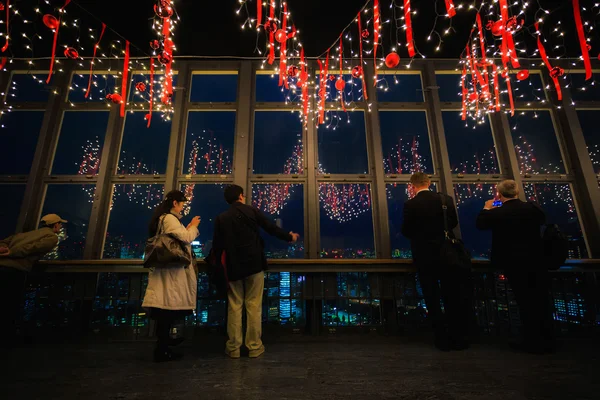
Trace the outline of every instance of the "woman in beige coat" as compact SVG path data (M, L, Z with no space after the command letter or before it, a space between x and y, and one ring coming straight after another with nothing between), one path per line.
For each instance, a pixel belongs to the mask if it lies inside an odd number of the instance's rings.
M181 358L182 355L173 352L169 347L180 343L182 339L176 340L170 339L170 332L173 322L190 314L196 308L197 290L197 270L195 264L191 264L185 267L177 268L154 268L150 270L148 285L142 306L148 309L150 317L156 321L157 344L154 353L154 360L158 362L169 361ZM184 243L188 253L192 254L191 243L199 235L198 228L200 217L196 216L188 226L184 227L180 221L181 215L184 205L187 200L182 192L174 190L168 193L165 199L155 210L149 226L149 236L153 237L159 232L172 235Z

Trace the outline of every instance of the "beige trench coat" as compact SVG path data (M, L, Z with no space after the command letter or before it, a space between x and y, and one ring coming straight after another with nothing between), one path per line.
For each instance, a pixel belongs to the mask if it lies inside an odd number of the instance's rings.
M168 310L192 310L196 308L197 290L197 273L195 265L191 264L186 268L161 268L151 269L149 273L149 280L142 306L158 308ZM197 227L191 227L187 229L183 226L179 220L180 217L173 214L167 214L159 219L159 226L164 221L164 233L173 235L186 244L187 251L191 253L191 243L199 234Z

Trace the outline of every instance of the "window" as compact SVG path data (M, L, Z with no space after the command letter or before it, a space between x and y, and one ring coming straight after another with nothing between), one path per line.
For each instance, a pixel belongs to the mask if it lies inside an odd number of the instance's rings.
M423 102L423 92L421 80L421 76L417 74L395 74L393 75L386 74L378 76L380 80L378 83L377 97L379 102ZM364 84L369 84L368 79Z
M226 185L222 184L201 184L190 183L181 185L181 189L189 200L184 209L184 217L182 220L185 225L195 216L201 216L201 222L199 226L199 236L195 241L192 246L197 258L201 259L208 256L209 252L212 247L212 243L214 231L214 222L217 216L226 211L229 207L224 198L224 190Z
M237 97L237 84L238 78L237 74L206 74L202 73L192 75L192 85L190 101L193 102L235 102Z
M301 326L305 326L305 319L303 293L303 288L306 277L302 274L286 272L266 272L265 289L267 297L263 303L263 321L280 325Z
M26 187L24 184L0 184L0 191L2 192L2 196L0 196L0 222L0 240L15 233L18 218L21 210L21 206Z
M46 194L41 216L53 213L58 215L69 222L63 225L64 229L59 235L59 242L58 247L44 257L47 259L82 259L84 250L95 190L95 185L65 184L52 184L47 186Z
M597 118L598 110L593 110L585 111L579 110L577 112L579 120L585 139L592 163L596 174L600 174L600 128L597 123Z
M0 136L2 140L0 147L0 174L4 175L21 174L29 174L34 157L44 115L43 111L15 111L8 113L2 113Z
M512 137L520 167L521 174L549 174L564 173L565 169L550 113L547 111L537 111L520 114L511 120Z
M144 74L134 74L131 83L129 96L129 100L136 103L150 102L150 93L151 89L150 80L150 73ZM165 75L155 73L152 88L155 110L160 106L157 103L157 99L160 101L161 94L163 90L163 86L165 85ZM172 76L172 83L174 90L171 102L174 102L177 92L175 88L178 81L178 75L174 74ZM136 87L141 83L143 83L142 87L145 90L138 90L142 88Z
M426 116L425 112L399 112L381 111L379 114L383 155L384 170L386 174L411 174L418 171L429 173L433 173L433 168L428 130Z
M64 113L61 129L52 169L52 174L61 175L63 174L72 175L78 174L83 175L97 175L99 171L101 158L101 154L108 123L109 112L73 112L69 111Z
M536 102L546 100L546 96L544 92L541 75L538 73L531 72L528 78L522 81L517 80L515 75L511 75L511 85L513 92L513 97L515 101L528 102ZM500 79L500 90L506 90L506 86L502 79ZM508 101L508 94L502 94L501 96L503 101Z
M287 112L256 112L254 124L254 142L253 165L255 174L304 174L304 158L302 137L303 131L303 124L298 114Z
M471 252L473 259L489 259L491 248L491 231L481 231L476 228L476 220L486 201L493 198L496 194L496 188L494 184L474 183L460 184L454 185L456 203L462 237L466 246Z
M85 97L90 79L90 74L76 74L73 75L68 97L68 101L75 103L89 101L99 101L106 100L106 95L121 91L121 79L111 74L93 74L90 86L90 93L87 99Z
M347 104L358 101L363 101L363 87L361 78L353 78L351 74L344 74L342 79L346 82L343 92L344 102ZM337 90L336 85L339 75L332 71L326 84L326 101L331 102L336 102L340 103L340 91ZM318 76L317 83L320 79Z
M562 232L566 235L569 241L569 258L587 258L588 255L586 246L572 194L571 188L569 184L547 183L540 183L536 184L524 184L525 193L528 200L537 202L544 210L546 214L546 223L557 224Z
M475 127L468 127L461 119L460 113L452 111L453 112L443 112L442 114L450 162L453 173L458 174L491 174L498 173L499 170L494 141L489 123L479 124Z
M568 85L569 89L570 87L572 99L576 101L600 101L600 84L595 81L595 74L589 82L585 80L585 73L567 73L560 81L562 87Z
M320 214L321 258L375 258L375 254L373 230L373 219L371 200L370 184L337 184L321 183L319 188Z
M462 75L458 74L436 74L436 80L438 87L438 91L441 102L462 102L462 85L461 81Z
M171 132L171 121L166 121L159 119L155 120L148 129L144 118L147 112L135 112L126 114L126 118L118 167L118 174L164 174L166 169Z
M295 86L296 78L289 78L289 89L286 89L285 86L279 86L279 75L256 74L256 101L259 102L297 102L301 100L301 89Z
M351 112L349 118L352 122L342 121L330 121L318 127L318 152L319 156L320 172L324 174L364 174L368 173L368 160L366 144L365 117L363 112Z
M154 210L162 201L164 188L162 184L114 184L108 226L105 238L103 258L108 259L139 259L143 258L146 241L148 237L148 227Z
M188 116L188 122L184 160L184 174L214 174L221 175L232 173L232 161L235 133L235 122L236 116L235 112L221 112L190 112Z
M6 101L10 103L15 102L47 102L50 94L50 87L45 82L48 73L40 72L36 75L28 74L13 74L11 77L11 82L8 88L6 99Z
M280 228L297 233L301 236L296 243L289 243L282 241L263 232L261 233L265 242L265 250L268 258L304 258L304 200L303 185L299 184L285 184L254 184L252 187L252 204L277 224Z

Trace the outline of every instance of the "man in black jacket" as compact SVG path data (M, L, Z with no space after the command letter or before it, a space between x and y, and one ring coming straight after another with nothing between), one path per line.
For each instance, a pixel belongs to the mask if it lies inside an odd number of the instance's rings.
M418 172L411 176L411 184L416 196L404 204L404 219L401 233L411 240L412 256L417 267L424 298L435 333L435 344L438 349L445 351L453 349L462 350L469 347L468 334L472 314L470 272L449 267L441 260L441 249L445 236L442 203L442 195L446 198L449 234L454 238L452 230L458 225L458 217L452 198L444 194L437 194L429 190L430 180L426 174ZM440 301L443 301L445 312L442 312Z
M258 210L253 207L246 205L243 190L240 186L230 185L225 189L224 198L231 206L228 211L221 214L216 218L213 245L217 259L221 259L224 252L229 283L228 300L228 315L227 330L229 339L226 345L226 354L232 358L239 358L242 341L242 308L246 308L247 325L245 343L251 358L261 357L265 350L261 340L262 328L262 304L264 285L264 271L267 265L267 261L264 253L264 244L259 232L259 227L271 235L288 242L296 242L299 235L292 232L285 232Z
M547 267L542 263L543 247L541 236L541 227L545 222L545 213L536 203L522 201L518 198L519 192L514 180L506 180L497 185L497 190L502 206L494 206L494 199L487 201L476 222L478 230L492 230L492 248L491 261L495 268L503 269L518 302L523 326L523 342L512 346L518 349L533 353L541 353L552 350L553 344L553 331L549 293L549 278Z

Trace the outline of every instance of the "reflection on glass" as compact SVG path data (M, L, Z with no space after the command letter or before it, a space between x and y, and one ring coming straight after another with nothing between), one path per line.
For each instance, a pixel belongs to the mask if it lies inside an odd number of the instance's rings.
M40 72L34 74L13 74L7 91L6 102L10 103L15 102L47 102L49 97L50 89L45 82L48 73Z
M586 143L594 169L596 174L600 174L600 129L598 126L598 121L597 117L598 111L591 110L587 111L579 110L577 112Z
M498 162L496 154L494 141L489 123L477 125L476 128L466 126L464 121L462 121L460 113L456 112L443 112L442 115L451 166L454 173L465 174L489 174L498 173Z
M299 239L296 243L286 243L261 231L265 244L265 251L268 258L304 258L304 199L303 186L300 184L289 184L254 184L252 187L252 205L261 211L279 226L287 231L292 231L301 235Z
M421 76L416 74L397 74L393 75L379 75L377 97L379 102L424 102L423 93L421 80Z
M536 202L542 207L546 214L546 223L557 224L562 232L566 235L569 241L569 258L587 258L588 256L586 245L578 218L577 212L573 198L571 188L569 184L557 184L551 183L547 184L524 184L525 194L528 200Z
M126 119L121 147L121 151L118 168L118 174L164 174L166 170L171 130L171 122L162 120L157 118L151 125L150 128L146 128L145 118L146 112L134 112L126 114Z
M101 158L101 153L107 128L109 112L74 112L70 111L64 113L58 144L54 158L52 170L52 174L63 175L61 174L82 175L97 175L99 171Z
M380 118L381 136L384 160L383 159L385 174L411 174L419 171L421 172L432 173L433 169L429 137L425 112L391 112L381 111L379 114Z
M216 75L208 74L194 74L192 77L192 87L190 101L193 102L235 102L237 95L237 84L238 78L237 74L220 74Z
M147 274L121 273L99 273L97 287L92 311L91 322L93 329L109 328L119 326L135 328L140 335L147 334L149 320L146 311L141 306L148 278Z
M445 102L462 102L462 95L461 74L436 74L436 81L438 86L438 90L440 101Z
M232 170L232 160L235 132L235 122L236 112L189 112L184 165L184 174L194 175L199 174L230 174Z
M318 150L320 169L318 171L324 174L364 174L368 173L368 160L366 144L366 136L364 112L349 112L352 123L344 121L326 123L318 126ZM330 118L337 118L337 115L330 113Z
M520 168L521 174L550 174L565 173L565 168L549 110L547 111L536 111L520 114L511 120L512 129L511 132Z
M109 220L104 246L103 259L143 259L145 244L148 236L148 227L153 211L163 199L163 184L120 184L114 185Z
M305 275L287 272L267 272L265 282L265 297L263 301L263 322L281 325L298 326L303 326L305 323L305 316L303 294L303 288L305 280Z
M478 184L460 184L454 185L456 203L462 237L466 246L471 252L472 258L477 259L489 259L491 248L491 231L481 231L476 228L476 219L480 212L483 208L486 201L495 197L496 193L496 185L490 184L476 183Z
M68 223L63 225L64 229L59 235L59 242L58 247L44 257L46 259L57 259L61 260L76 259L82 259L84 250L95 189L95 185L63 184L48 185L41 216L53 213L68 221Z
M585 73L569 73L564 75L560 83L562 85L570 87L572 99L576 101L600 101L600 84L595 79L595 74L590 81L586 81L586 77Z
M319 188L320 212L321 258L375 258L375 253L373 231L373 220L370 188L370 184L326 184L322 183Z
M0 174L4 175L15 174L28 174L34 157L37 143L44 115L44 111L15 111L11 112L4 112L2 116L0 134L2 141L0 147Z
M0 197L0 240L15 233L15 230L17 223L26 186L25 184L0 184L0 192L3 194Z
M91 84L90 83L89 74L73 74L68 100L73 103L77 102L94 101L101 101L105 100L107 95L117 92L121 89L117 85L118 76L112 75L93 74ZM89 96L86 99L85 95L88 89L88 84L90 88Z
M302 137L303 125L299 115L287 112L255 112L254 151L253 157L254 173L259 174L303 174L304 170Z

